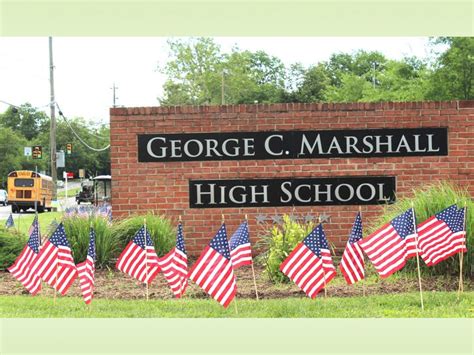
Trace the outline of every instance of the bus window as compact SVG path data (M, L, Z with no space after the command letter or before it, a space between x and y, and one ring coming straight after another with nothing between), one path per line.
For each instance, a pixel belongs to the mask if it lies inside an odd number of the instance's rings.
M14 180L14 183L15 187L33 187L34 185L34 180L32 179L18 178Z

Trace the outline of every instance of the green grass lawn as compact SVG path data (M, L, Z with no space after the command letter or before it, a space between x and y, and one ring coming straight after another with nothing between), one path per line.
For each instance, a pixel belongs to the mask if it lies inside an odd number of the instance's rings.
M76 188L68 189L67 192L68 197L73 197L82 189L79 187ZM58 198L64 198L66 195L66 190L62 189L64 190L59 191L57 195Z
M19 229L20 232L26 235L33 221L35 214L33 213L22 213L19 217L17 216L14 217L15 229ZM44 212L38 214L40 228L42 231L42 235L46 230L46 229L55 218L58 223L62 217L63 213L61 212Z
M0 296L0 317L68 318L81 317L106 318L113 317L133 317L142 318L146 317L207 318L250 318L255 317L296 318L300 317L309 318L317 317L338 318L377 318L381 317L398 318L414 317L425 318L470 317L474 316L474 292L464 292L458 301L456 292L432 292L424 294L425 310L421 311L418 293L393 294L363 297L327 298L322 297L314 300L303 298L292 298L263 300L237 299L237 312L233 303L226 310L213 300L192 299L170 300L115 300L95 299L89 309L80 298L58 296L55 305L52 297L38 296Z

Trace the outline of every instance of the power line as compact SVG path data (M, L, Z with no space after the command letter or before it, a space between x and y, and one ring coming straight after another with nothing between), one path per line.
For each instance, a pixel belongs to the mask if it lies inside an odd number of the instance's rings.
M99 152L104 151L110 148L110 144L103 148L95 148L86 143L75 131L68 120L67 119L63 114L58 104L56 103L57 109L58 107L59 114L64 120L67 124L69 128L71 131L80 142L89 149L94 151Z

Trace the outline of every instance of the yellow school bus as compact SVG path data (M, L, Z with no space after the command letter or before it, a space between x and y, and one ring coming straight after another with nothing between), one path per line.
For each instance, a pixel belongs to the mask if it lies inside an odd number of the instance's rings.
M35 208L35 203L36 201L38 213L46 210L51 211L51 204L53 189L53 183L51 177L31 171L24 170L20 170L9 173L7 182L8 186L8 204L12 206L12 212L16 213L21 210L25 211L30 208Z

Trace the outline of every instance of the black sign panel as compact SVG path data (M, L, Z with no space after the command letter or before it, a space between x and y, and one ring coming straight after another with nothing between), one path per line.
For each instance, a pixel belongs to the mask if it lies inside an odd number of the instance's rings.
M148 162L195 161L230 160L281 159L304 159L346 157L379 157L448 155L448 149L447 128L417 128L415 129L373 129L351 130L303 131L211 133L181 134L150 134L138 135L138 162Z
M383 177L362 176L358 177L312 178L289 178L267 179L235 180L190 180L189 185L190 207L195 208L260 207L283 206L349 205L363 205L389 203L395 202L396 181L395 177Z

